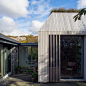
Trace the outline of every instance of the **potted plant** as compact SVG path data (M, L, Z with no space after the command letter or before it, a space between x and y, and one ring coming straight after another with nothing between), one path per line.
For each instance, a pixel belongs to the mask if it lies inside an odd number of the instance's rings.
M31 74L33 75L32 76L31 81L34 82L37 75L37 73L35 72Z
M21 67L22 66L17 66L15 70L16 73L20 73Z
M32 72L32 70L30 69L28 70L26 70L25 73L27 74Z

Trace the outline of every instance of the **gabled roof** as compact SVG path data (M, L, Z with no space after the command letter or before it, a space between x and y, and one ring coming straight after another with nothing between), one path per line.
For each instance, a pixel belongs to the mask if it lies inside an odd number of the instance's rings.
M19 44L21 43L8 37L0 33L0 38L4 40L9 41L13 43Z
M86 31L86 16L82 16L81 20L77 20L75 23L73 17L78 13L57 13L59 12L55 13L53 12L48 18L44 24L40 29L39 31Z

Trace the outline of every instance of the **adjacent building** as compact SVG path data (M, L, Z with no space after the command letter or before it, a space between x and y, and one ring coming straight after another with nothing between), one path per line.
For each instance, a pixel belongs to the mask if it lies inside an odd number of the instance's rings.
M15 70L17 66L21 66L23 68L28 68L26 67L30 68L29 67L33 68L34 66L37 67L38 67L38 60L37 62L38 56L38 43L21 43L4 35L0 33L0 81L1 81L5 78L12 74L15 74Z
M0 34L0 79L1 77L0 81L1 81L8 76L13 73L15 73L15 69L18 65L18 60L17 62L18 58L18 53L19 47L18 49L20 42L14 40L4 35Z

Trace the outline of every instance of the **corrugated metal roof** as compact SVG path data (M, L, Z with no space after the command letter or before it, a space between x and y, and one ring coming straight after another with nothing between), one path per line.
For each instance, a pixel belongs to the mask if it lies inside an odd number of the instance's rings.
M21 43L8 37L0 33L0 38L14 43L20 44Z
M82 16L81 20L79 22L79 20L75 22L74 21L73 17L78 13L52 13L48 18L44 24L40 29L39 31L86 31L86 16Z

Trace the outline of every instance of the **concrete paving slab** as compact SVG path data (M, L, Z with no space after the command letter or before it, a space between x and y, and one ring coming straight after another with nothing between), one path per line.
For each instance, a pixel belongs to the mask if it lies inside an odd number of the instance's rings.
M27 74L15 74L13 75L12 75L4 80L5 81L0 82L0 86L86 86L86 82L66 82L52 83L38 83L37 79L36 82L32 83L34 82L31 82L31 75Z

